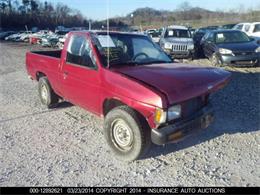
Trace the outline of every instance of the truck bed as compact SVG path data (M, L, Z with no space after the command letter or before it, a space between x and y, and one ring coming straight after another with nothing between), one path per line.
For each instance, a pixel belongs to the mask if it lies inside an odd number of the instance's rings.
M33 79L37 80L37 75L40 73L46 75L51 83L52 83L54 89L56 86L56 81L59 71L60 73L59 67L61 56L61 50L60 50L52 51L31 51L26 53L26 65L28 73Z
M48 56L58 58L62 57L61 56L61 54L62 50L54 50L52 51L33 51L30 53L35 53L36 54Z

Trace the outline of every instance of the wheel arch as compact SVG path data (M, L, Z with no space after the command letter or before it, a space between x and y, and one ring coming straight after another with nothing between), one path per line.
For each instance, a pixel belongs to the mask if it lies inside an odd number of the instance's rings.
M48 76L44 73L39 71L37 72L36 73L36 79L38 82L41 77L46 77Z
M102 109L102 113L104 117L108 114L108 112L117 107L122 106L126 106L130 108L136 112L142 121L143 121L149 126L150 126L148 120L148 118L144 115L145 114L141 112L133 106L128 105L128 104L123 102L122 100L114 98L108 98L104 100Z

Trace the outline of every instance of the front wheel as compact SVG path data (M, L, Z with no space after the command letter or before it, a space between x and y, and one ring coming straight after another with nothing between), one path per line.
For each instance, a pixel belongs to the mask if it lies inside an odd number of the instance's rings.
M105 133L105 137L110 147L117 158L123 161L131 161L135 160L139 158L146 152L149 147L151 142L150 133L148 126L143 118L137 112L130 108L126 106L122 106L115 108L108 113L105 118L104 129Z
M217 66L218 67L222 65L222 63L220 59L219 58L215 52L211 57L210 60L213 66Z

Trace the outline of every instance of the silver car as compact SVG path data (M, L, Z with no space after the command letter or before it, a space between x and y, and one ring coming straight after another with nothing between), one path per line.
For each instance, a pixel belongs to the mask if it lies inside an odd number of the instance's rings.
M161 35L161 37L159 43L163 50L170 55L175 58L193 58L194 52L194 44L193 39L190 32L188 28L184 26L179 26L175 25L171 26L165 27Z

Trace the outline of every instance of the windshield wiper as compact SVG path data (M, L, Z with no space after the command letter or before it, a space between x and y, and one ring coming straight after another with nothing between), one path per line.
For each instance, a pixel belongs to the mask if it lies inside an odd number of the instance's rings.
M159 60L153 60L155 61L142 62L142 64L149 64L162 63L171 63L171 61Z

